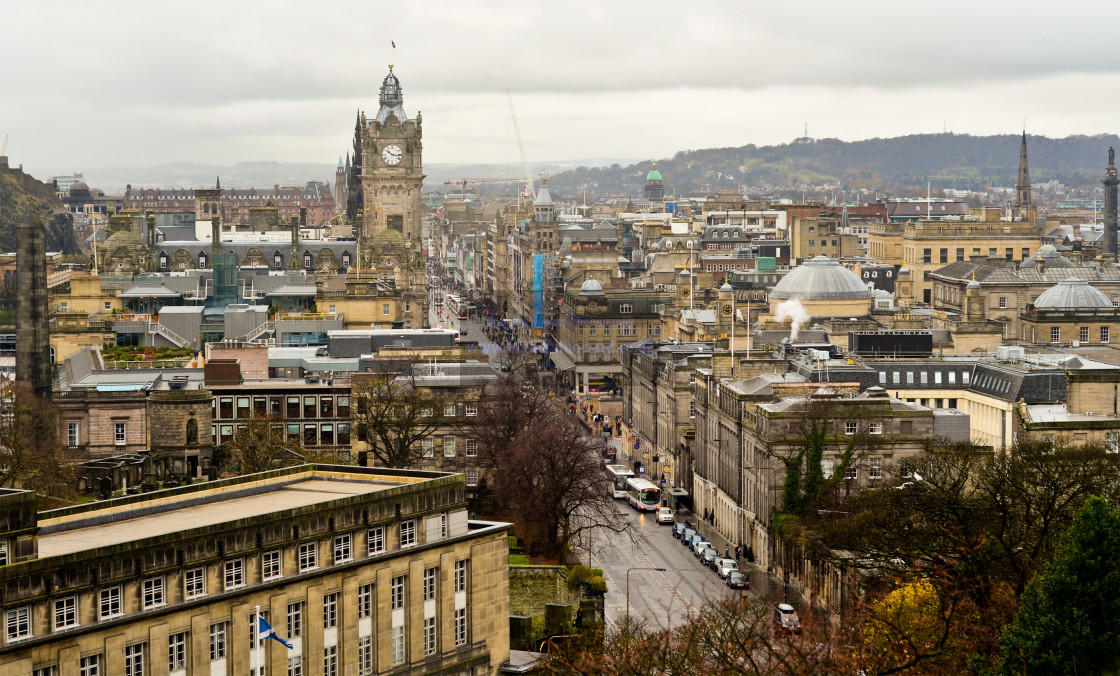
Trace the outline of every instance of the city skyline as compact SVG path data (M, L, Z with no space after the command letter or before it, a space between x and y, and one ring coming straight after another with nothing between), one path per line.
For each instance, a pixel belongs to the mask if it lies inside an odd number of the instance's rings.
M0 134L11 134L8 156L37 176L184 161L226 165L250 161L333 162L351 146L355 109L376 112L378 88L391 63L402 83L406 113L425 116L425 163L521 163L505 91L511 89L530 162L601 158L659 159L687 149L779 144L804 134L848 140L948 131L981 135L1019 132L1057 137L1111 132L1109 112L1120 100L1120 57L1110 48L1109 31L1120 10L1075 1L1055 12L1038 3L940 4L937 11L903 12L890 3L831 4L810 2L792 8L726 3L687 14L678 3L654 2L574 3L557 8L500 2L427 2L410 5L329 4L312 12L295 3L194 4L189 12L175 6L127 3L20 5L6 9L10 29L0 50L10 65L0 106Z

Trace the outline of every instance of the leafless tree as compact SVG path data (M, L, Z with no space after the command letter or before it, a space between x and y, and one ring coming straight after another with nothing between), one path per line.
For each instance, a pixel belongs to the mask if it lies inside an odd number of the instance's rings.
M260 472L275 468L300 464L304 459L304 450L299 438L288 435L286 426L282 419L274 417L259 417L245 420L238 425L232 440L226 444L221 453L225 461L224 471L233 474L248 474Z
M354 427L358 440L367 444L376 464L394 468L410 468L420 464L424 456L422 442L436 432L444 423L443 398L429 389L418 385L414 376L401 374L391 369L379 372L355 374L352 379L352 398Z
M27 386L21 383L7 383L0 395L0 486L32 490L47 501L65 504L72 502L76 494L76 479L71 459L66 457L66 451L57 439L57 414L52 405L34 395Z

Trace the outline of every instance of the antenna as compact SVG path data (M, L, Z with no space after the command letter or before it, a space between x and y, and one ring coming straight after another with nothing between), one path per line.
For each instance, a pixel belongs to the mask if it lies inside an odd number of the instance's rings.
M804 123L804 131L803 136L807 138L808 136L808 127L807 123L808 122Z

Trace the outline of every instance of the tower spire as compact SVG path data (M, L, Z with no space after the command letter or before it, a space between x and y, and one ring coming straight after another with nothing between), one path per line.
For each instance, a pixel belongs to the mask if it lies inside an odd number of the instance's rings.
M1024 129L1022 136L1021 149L1016 189L1016 207L1025 208L1032 206L1031 184L1029 173L1026 133Z

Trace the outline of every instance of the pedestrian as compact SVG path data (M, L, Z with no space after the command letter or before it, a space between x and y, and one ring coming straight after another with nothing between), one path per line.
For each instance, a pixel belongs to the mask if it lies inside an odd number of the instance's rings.
M737 563L741 558L742 553L742 549L741 545L736 547L735 554L736 552L736 557Z

